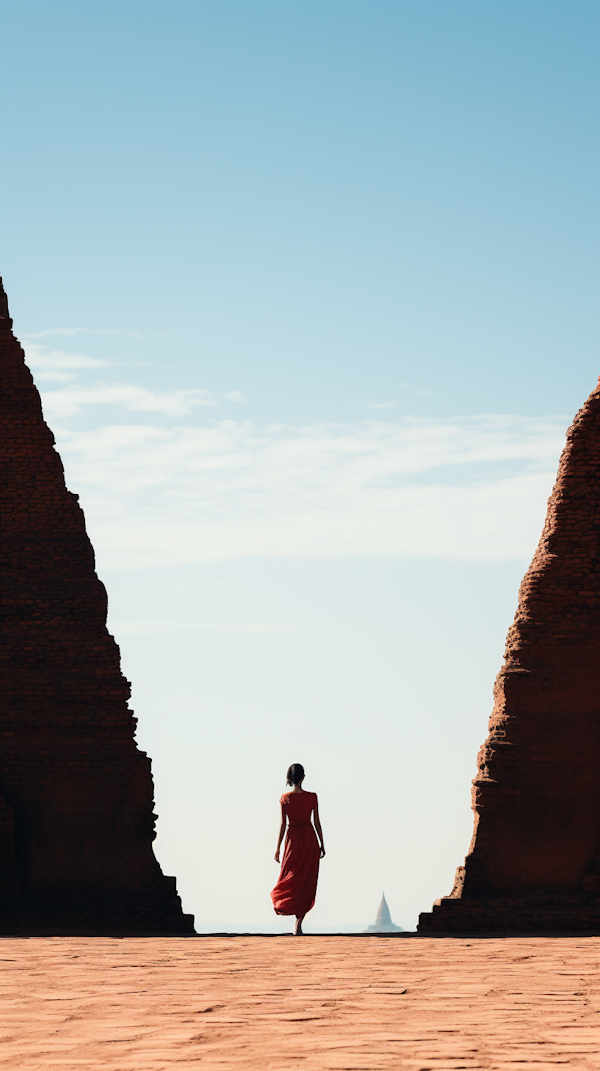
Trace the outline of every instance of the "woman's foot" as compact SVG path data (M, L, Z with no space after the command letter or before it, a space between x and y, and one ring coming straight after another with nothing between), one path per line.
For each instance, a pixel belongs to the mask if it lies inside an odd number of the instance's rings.
M302 924L302 918L297 918L294 929L294 935L303 935Z

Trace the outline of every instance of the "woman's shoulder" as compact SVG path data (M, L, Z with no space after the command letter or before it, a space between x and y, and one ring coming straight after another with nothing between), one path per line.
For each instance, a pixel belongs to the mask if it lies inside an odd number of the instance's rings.
M291 796L306 796L311 798L316 801L317 799L317 793L306 790L304 790L300 793L291 791L284 792L280 798L280 803L288 803Z
M290 796L311 796L315 801L317 797L317 793L309 793L311 792L304 787L300 793L295 793L294 789L290 789L288 793L284 793L283 796L280 796L280 803L289 803Z

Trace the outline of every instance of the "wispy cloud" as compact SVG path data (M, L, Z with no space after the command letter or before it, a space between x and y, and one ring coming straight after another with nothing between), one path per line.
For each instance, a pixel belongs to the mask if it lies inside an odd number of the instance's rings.
M72 386L59 390L43 392L44 413L50 422L68 420L82 413L85 407L96 406L113 406L119 409L131 412L159 413L171 417L179 417L189 415L196 406L212 406L217 404L208 391L201 389L184 389L168 391L152 391L140 386L124 383L108 385L97 384L88 388Z
M36 339L44 338L54 336L67 336L71 337L81 335L119 336L120 337L141 339L151 337L165 336L170 333L166 331L152 332L145 332L115 328L62 327L51 328L36 332L29 333L29 338Z
M117 375L124 370L118 358L109 359L93 357L84 353L49 348L43 344L26 339L24 343L26 359L42 392L44 411L49 422L67 422L93 407L111 407L117 412L139 412L161 414L172 419L189 416L196 407L215 406L221 402L240 403L247 400L240 390L232 390L218 398L205 388L188 388L166 391L152 390L140 385L126 382L85 382L80 374L95 369L113 367ZM44 388L44 383L53 382L62 384L61 389Z
M182 622L167 620L116 620L110 619L110 628L120 634L168 634L183 630L203 630L225 634L235 633L261 635L271 635L275 633L285 633L303 631L308 631L306 626L277 623L256 623L252 622L228 623Z
M387 400L366 402L366 408L378 410L392 409L397 407L399 403L397 399L391 399ZM413 394L424 396L431 393L431 388L427 387L418 387L406 382L396 385L403 391L407 391Z
M95 358L85 354L58 350L49 350L43 345L26 341L24 345L28 364L34 373L36 380L41 381L55 380L65 382L73 379L76 374L84 370L109 366L113 363L104 359Z
M125 568L223 560L250 556L285 557L360 555L431 555L467 559L512 558L530 555L538 538L567 423L565 418L530 419L511 416L484 416L460 420L365 421L347 425L282 426L258 427L246 422L220 421L206 427L108 426L84 432L55 428L71 489L79 493L101 564Z

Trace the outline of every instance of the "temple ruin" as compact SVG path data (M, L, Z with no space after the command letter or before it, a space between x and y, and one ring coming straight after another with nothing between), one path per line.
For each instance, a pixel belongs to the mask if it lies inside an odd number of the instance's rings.
M94 556L77 496L66 489L62 464L43 416L40 398L12 329L6 296L0 280L0 421L2 440L0 492L1 654L0 731L0 934L193 934L193 916L183 914L174 879L163 875L152 849L155 819L150 761L133 740L136 721L128 707L130 687L121 672L118 646L106 628L107 597L95 570Z
M497 677L488 737L478 755L478 773L473 783L474 832L464 867L458 869L451 895L435 902L432 912L420 915L419 932L600 931L600 382L569 428L540 543L520 588L517 612L507 638L505 664Z

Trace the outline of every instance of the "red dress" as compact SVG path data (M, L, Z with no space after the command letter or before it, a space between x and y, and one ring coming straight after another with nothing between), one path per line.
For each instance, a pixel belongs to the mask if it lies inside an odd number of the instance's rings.
M304 792L287 792L280 798L284 814L288 819L288 826L284 852L279 879L271 894L275 912L279 915L294 915L302 917L314 906L319 869L320 849L315 830L311 820L312 813L317 804L317 793Z

